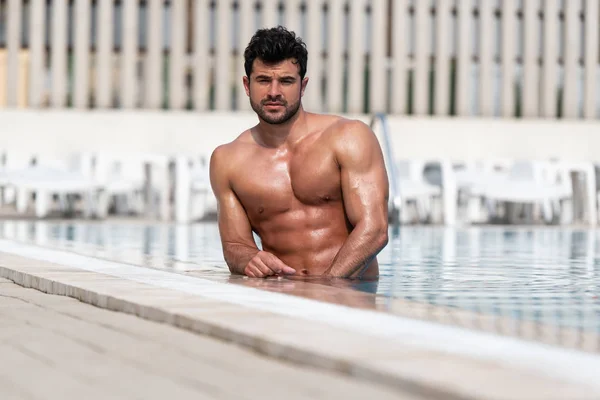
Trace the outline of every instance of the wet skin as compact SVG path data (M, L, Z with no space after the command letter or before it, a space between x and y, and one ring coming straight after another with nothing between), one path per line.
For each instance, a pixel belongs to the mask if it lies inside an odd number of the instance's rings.
M387 243L387 214L388 180L379 143L369 128L361 122L330 115L306 113L299 102L308 79L300 80L297 65L290 61L268 66L256 59L250 79L244 78L246 90L260 121L258 125L244 132L233 142L218 146L211 158L211 183L219 205L218 221L225 259L232 272L255 277L264 277L277 274L291 277L316 276L375 278L379 273L376 255ZM263 251L258 250L252 236L253 231L260 237Z

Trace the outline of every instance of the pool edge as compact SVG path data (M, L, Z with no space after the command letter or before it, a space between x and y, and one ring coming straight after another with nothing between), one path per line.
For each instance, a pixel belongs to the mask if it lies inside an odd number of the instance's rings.
M74 267L69 267L45 268L42 261L11 254L7 261L10 265L10 257L18 257L30 261L18 266L0 265L0 277L8 279L22 286L36 289L45 293L73 297L85 303L114 311L126 313L157 322L169 324L178 328L236 343L271 357L352 376L374 383L388 386L404 392L441 399L508 399L517 398L508 394L509 389L498 387L481 387L475 392L464 389L473 388L472 384L466 388L459 383L452 385L447 382L424 379L424 376L405 369L400 371L393 368L385 368L386 362L381 369L375 364L362 363L360 359L348 359L331 352L318 351L318 346L313 348L302 346L301 342L272 340L268 337L235 325L226 325L233 320L223 322L220 318L215 319L215 313L207 314L203 317L194 316L184 311L178 312L168 306L157 305L157 299L134 300L124 291L110 289L111 285L106 285L107 290L100 289L96 282L108 279L100 273L85 271L86 279L73 278ZM422 369L428 365L431 371L445 361L459 360L457 369L466 374L473 373L477 375L475 369L480 369L482 365L474 362L470 365L452 354L423 354L420 358ZM522 371L503 371L504 375L522 374ZM112 282L122 284L127 280L111 278ZM7 256L7 253L0 252L0 256ZM414 358L415 354L405 353ZM545 395L539 398L549 398ZM582 394L580 398L587 398ZM446 362L447 366L453 364Z
M400 377L349 363L345 360L338 359L304 349L272 342L266 343L260 338L232 329L214 324L209 321L195 318L191 320L185 315L170 312L159 307L155 307L128 300L117 295L110 295L87 289L82 285L64 283L57 279L50 279L34 273L23 272L0 265L0 277L7 279L20 286L37 290L47 294L54 295L66 296L96 307L112 311L125 313L154 322L163 323L198 334L205 335L240 345L269 357L321 369L356 377L372 383L381 384L402 391L425 396L429 399L470 400L477 397L459 395L418 383L413 380L402 381Z

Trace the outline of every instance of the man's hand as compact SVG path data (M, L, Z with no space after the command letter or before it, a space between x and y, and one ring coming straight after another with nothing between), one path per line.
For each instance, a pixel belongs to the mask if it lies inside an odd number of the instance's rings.
M265 251L259 251L248 263L244 269L244 274L250 277L263 278L274 275L294 275L296 270L288 266L273 254Z

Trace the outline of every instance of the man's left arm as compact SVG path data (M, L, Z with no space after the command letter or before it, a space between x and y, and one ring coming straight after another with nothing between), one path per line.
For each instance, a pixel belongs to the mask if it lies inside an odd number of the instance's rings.
M352 231L333 261L331 266L325 271L325 275L336 277L352 277L368 264L385 246L388 241L388 210L389 184L382 152L378 141L374 134L368 126L361 122L355 121L348 121L336 139L334 147L341 174L341 184L344 204L349 221L353 227Z

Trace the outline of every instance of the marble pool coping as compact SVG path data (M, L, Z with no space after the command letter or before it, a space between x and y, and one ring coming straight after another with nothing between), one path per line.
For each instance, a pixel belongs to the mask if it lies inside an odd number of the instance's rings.
M437 399L591 399L600 397L600 382L597 378L600 365L600 355L476 331L369 310L359 309L237 285L224 283L112 261L6 240L0 240L0 277L9 279L20 285L52 294L69 296L99 307L122 312L233 342L262 354L291 362L334 371L379 384Z

